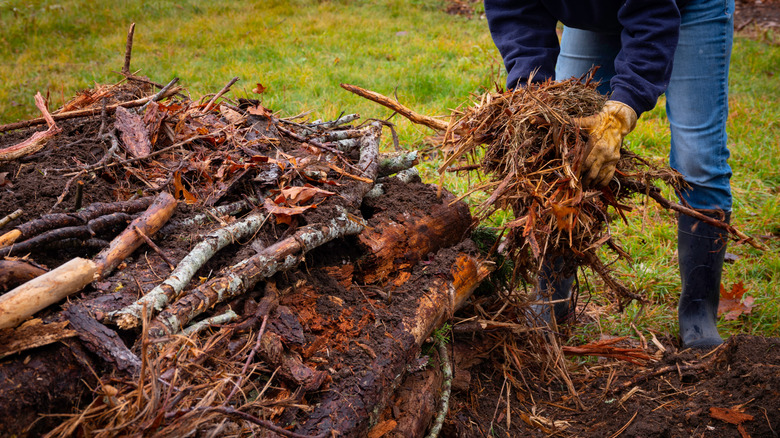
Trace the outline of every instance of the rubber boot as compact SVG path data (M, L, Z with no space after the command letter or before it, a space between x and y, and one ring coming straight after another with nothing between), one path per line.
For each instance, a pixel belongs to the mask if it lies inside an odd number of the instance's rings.
M721 275L727 243L727 235L725 231L685 215L680 215L678 222L678 255L682 287L678 310L679 327L683 348L711 349L723 343L717 329L717 311L719 302ZM725 222L729 222L731 213L726 213Z
M573 259L565 256L551 256L544 260L539 274L536 295L537 301L562 301L551 304L535 304L531 308L534 317L549 325L551 321L551 315L554 315L558 324L566 322L574 313L571 305L572 289L576 276L577 266Z

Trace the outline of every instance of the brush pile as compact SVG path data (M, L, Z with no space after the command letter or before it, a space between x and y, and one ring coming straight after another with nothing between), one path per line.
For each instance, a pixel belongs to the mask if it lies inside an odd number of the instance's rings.
M432 332L460 308L491 269L466 237L472 221L467 205L421 182L415 171L416 151L379 152L384 123L370 120L358 125L359 115L347 113L332 121L280 118L255 99L225 97L234 80L219 92L194 101L172 81L166 86L127 73L122 82L85 91L59 110L49 114L42 95L35 100L45 117L0 127L0 153L0 292L0 434L122 436L152 433L158 436L186 436L195 434L286 436L362 436L373 423L406 372L418 368L420 348ZM65 414L80 405L75 416L39 418L40 414ZM46 123L49 129L33 134L34 126Z
M458 162L456 169L478 170L486 180L471 188L471 192L484 191L489 195L478 207L478 218L485 219L498 210L512 211L515 219L507 223L506 252L514 264L514 278L533 284L543 259L563 256L573 266L587 266L600 275L621 300L639 298L608 273L595 252L605 244L620 256L628 256L618 245L609 233L610 207L620 215L631 208L627 204L627 198L662 181L679 191L684 183L679 173L667 167L654 165L623 148L614 179L604 188L584 187L579 180L583 162L588 153L587 136L572 120L597 113L606 100L589 81L571 79L566 81L534 83L515 91L483 94L478 103L461 113L448 129L443 146L449 153L441 171Z

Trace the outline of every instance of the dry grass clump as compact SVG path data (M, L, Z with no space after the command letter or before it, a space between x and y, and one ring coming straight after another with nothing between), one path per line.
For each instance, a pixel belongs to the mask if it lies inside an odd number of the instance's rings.
M619 214L631 208L622 203L627 197L652 185L655 180L663 180L679 190L683 182L679 174L672 169L656 167L623 148L614 179L606 188L584 187L580 181L583 161L589 152L586 133L572 119L597 113L607 100L589 79L538 83L513 91L484 94L474 106L465 110L448 130L444 145L451 152L441 170L457 162L460 169L479 170L488 180L472 188L471 192L482 190L490 195L478 208L479 219L483 220L498 210L511 210L516 218L504 226L507 231L506 249L514 264L513 280L521 279L534 284L542 259L560 255L566 258L569 266L588 266L600 275L608 286L622 298L639 298L614 279L596 255L596 249L606 244L621 256L628 256L613 240L608 227L611 205Z

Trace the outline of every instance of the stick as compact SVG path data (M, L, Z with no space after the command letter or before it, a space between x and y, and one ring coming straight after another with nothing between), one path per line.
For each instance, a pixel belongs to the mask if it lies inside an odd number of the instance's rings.
M102 112L102 108L90 108L50 115L54 121L66 120L74 118L98 115ZM46 119L43 117L12 123L0 126L0 132L4 132L39 125L46 123ZM106 106L105 109L106 113L111 113L115 112L116 108L120 107L128 108L137 107L145 104L156 96L149 96L131 101L123 102ZM164 94L157 98L157 100L174 95L180 90L177 86L166 91Z
M10 222L20 217L24 210L20 208L0 219L0 227L2 227L6 225Z
M140 228L134 227L134 230L139 234L149 247L151 247L169 266L172 272L175 268L175 264L167 257L159 246L152 241L152 239L147 236Z
M109 247L99 253L94 260L75 258L59 267L16 288L0 297L0 328L13 327L38 311L80 290L93 281L103 279L125 258L143 243L135 231L134 226L143 229L147 235L153 235L172 215L176 205L175 199L166 192L162 192L144 214L135 219L125 231L112 241Z
M135 23L131 23L127 36L125 57L124 64L121 73L126 76L130 74L130 65L131 57L133 42Z
M449 409L449 401L451 393L451 386L453 377L452 366L449 356L446 342L439 342L438 347L444 375L444 379L441 399L442 401L441 408L438 413L432 426L427 438L437 438L440 432Z
M208 112L213 106L217 99L229 91L230 87L238 81L240 77L235 77L226 85L211 99L203 110L203 112Z
M109 318L117 323L120 328L127 329L137 327L140 323L144 304L151 316L161 311L190 281L196 272L219 251L227 245L244 239L255 234L266 220L267 215L261 214L253 214L242 220L234 223L209 234L199 243L192 250L188 255L184 257L166 280L134 303L124 308L109 314Z
M49 140L62 131L56 124L54 119L46 107L46 103L39 91L34 98L36 107L40 110L43 116L41 118L49 125L46 131L34 133L30 138L22 142L0 150L0 162L13 160L36 152L43 148Z
M427 116L419 114L399 103L387 97L375 92L361 88L357 86L341 83L341 87L349 91L362 97L382 105L397 112L414 123L424 125L439 131L446 131L449 124L443 121Z

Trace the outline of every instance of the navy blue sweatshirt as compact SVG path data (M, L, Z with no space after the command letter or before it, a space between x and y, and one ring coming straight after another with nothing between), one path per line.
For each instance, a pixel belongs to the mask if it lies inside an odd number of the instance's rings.
M679 6L688 0L484 0L485 10L492 37L503 58L508 73L507 86L512 88L527 81L529 75L534 69L539 69L533 79L541 81L555 76L555 66L559 50L556 26L558 21L569 27L586 30L621 33L621 49L615 60L615 74L610 83L611 99L625 103L632 107L638 115L654 107L658 97L665 91L671 74L673 57L678 41L680 22Z

